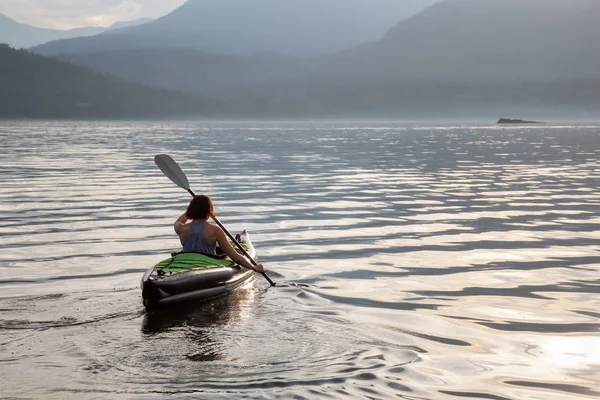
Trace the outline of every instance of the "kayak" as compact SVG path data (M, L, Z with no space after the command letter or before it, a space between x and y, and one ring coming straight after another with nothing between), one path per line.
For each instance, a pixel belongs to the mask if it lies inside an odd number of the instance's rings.
M171 254L170 258L161 261L147 270L142 279L141 283L143 303L147 311L153 311L185 303L191 303L206 300L227 294L248 282L254 277L254 271L242 267L236 264L224 254L212 255L202 253L180 252ZM245 231L236 238L254 260L256 252L249 238L249 234ZM217 246L217 254L224 252Z

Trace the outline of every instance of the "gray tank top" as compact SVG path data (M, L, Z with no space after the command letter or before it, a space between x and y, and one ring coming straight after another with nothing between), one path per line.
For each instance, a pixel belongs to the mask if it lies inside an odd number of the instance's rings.
M200 223L195 223L193 222L189 224L192 230L192 234L183 244L183 252L197 252L209 254L216 254L216 246L207 240L203 233L203 229L208 222L204 221Z

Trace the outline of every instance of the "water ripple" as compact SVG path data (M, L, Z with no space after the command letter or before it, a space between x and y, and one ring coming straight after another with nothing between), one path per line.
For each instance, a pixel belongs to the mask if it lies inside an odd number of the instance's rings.
M11 397L73 397L150 398L155 397L266 398L547 399L556 400L600 397L600 314L598 310L600 287L600 128L594 125L525 127L275 122L58 122L4 121L0 127L0 333L0 365L5 365L3 393ZM193 190L213 196L217 214L231 231L250 230L261 261L281 286L272 289L259 277L230 297L194 307L154 314L143 313L138 286L142 272L180 245L172 230L173 220L184 211L190 195L170 183L151 162L157 153L169 153L185 170Z

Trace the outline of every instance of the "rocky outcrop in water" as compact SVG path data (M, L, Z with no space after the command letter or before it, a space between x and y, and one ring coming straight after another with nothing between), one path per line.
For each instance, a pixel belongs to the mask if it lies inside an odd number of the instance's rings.
M533 121L529 121L517 119L514 119L502 118L496 123L501 124L540 124L544 122Z

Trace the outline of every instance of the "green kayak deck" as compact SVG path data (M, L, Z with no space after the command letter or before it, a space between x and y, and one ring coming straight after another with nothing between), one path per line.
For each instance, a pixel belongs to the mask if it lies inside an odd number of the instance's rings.
M228 258L220 259L197 253L179 253L171 257L161 261L155 265L155 269L164 271L166 273L174 273L192 270L216 268L224 266L233 266L234 262Z

